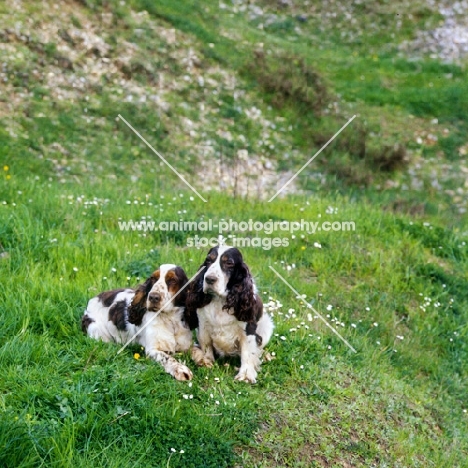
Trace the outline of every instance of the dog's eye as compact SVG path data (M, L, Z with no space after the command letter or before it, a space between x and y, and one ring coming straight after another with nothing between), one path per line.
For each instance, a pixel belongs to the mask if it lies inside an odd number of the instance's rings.
M231 267L235 266L234 265L234 261L232 260L227 260L226 262L226 266Z

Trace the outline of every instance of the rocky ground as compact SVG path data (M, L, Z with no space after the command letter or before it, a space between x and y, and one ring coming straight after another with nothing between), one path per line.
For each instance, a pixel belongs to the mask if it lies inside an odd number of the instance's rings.
M411 54L413 56L427 56L447 62L459 62L468 56L468 2L465 0L442 4L433 0L428 0L427 3L430 8L439 12L443 19L440 21L441 25L433 30L417 32L417 36L414 40L403 43L400 48L405 55Z
M278 160L309 157L313 154L301 155L293 147L289 127L233 72L205 59L201 51L202 44L164 22L151 17L145 12L131 11L131 15L120 18L111 11L97 17L82 7L81 3L68 0L60 3L44 0L26 8L20 0L13 0L0 17L0 91L0 114L4 126L12 137L28 137L18 120L18 114L27 118L34 87L44 89L43 101L69 103L87 102L96 105L103 94L117 104L121 102L146 104L157 114L170 135L173 150L186 150L187 164L195 164L196 170L206 189L215 188L239 195L253 195L264 199L267 193L280 187L295 171L283 172L278 182ZM461 214L467 211L467 167L463 163L446 161L441 154L430 158L423 158L422 149L435 145L439 137L451 134L450 126L441 126L436 119L429 122L420 122L413 136L418 148L410 151L411 163L408 173L389 181L385 186L405 190L445 190ZM307 3L281 2L274 8L262 2L257 3L236 2L219 3L220 11L243 13L261 29L293 17L298 20L294 30L300 37L302 33L301 25L315 14L323 15L323 29L329 22L340 21L344 39L355 39L360 33L356 19L358 2L330 2L319 7ZM400 52L411 59L426 56L448 61L460 61L468 52L468 23L465 16L468 6L467 0L445 5L429 0L426 7L441 13L441 25L435 29L417 32L415 39L399 44ZM65 148L57 141L43 149L37 156L49 158L61 175L63 166L60 161L68 154L78 155L78 148ZM89 125L106 126L105 118L88 115L85 106L82 118ZM360 113L359 104L351 109L337 101L336 108L347 108L348 113ZM233 102L227 116L220 112L227 99ZM460 156L468 154L468 143L458 148ZM318 171L311 175L320 183L323 175ZM297 184L291 184L286 192L300 190ZM76 155L75 164L83 167L84 161ZM151 57L145 44L150 41L152 45ZM75 159L68 157L67 164L73 165ZM159 141L150 140L157 149Z
M225 190L238 195L253 195L264 198L266 192L279 184L276 172L277 162L270 155L275 151L292 147L286 132L265 107L261 108L250 104L256 100L242 85L235 73L223 69L204 60L199 52L200 44L164 22L154 20L145 12L131 12L131 17L120 19L110 11L98 19L71 0L59 4L43 0L35 11L26 8L21 1L15 0L10 4L6 13L0 16L0 90L5 99L0 99L0 114L6 129L13 138L27 136L16 118L28 108L33 93L30 85L39 86L45 91L43 100L67 103L88 102L95 105L104 91L116 104L123 102L146 104L159 116L163 125L170 133L175 148L188 150L189 157L199 161L197 172L203 175L204 187ZM250 141L236 128L233 119L218 116L221 100L224 95L233 96L236 103L235 109L252 128L251 132L259 136L256 141ZM58 142L43 150L60 170L61 166L58 161L72 149L63 148ZM105 126L103 119L86 114L86 108L83 117L87 124ZM152 42L153 58L149 58L143 42L148 34ZM131 38L114 32L118 29L131 29ZM299 190L294 183L286 191ZM286 172L280 180L289 178L291 174ZM145 84L137 75L148 77ZM228 151L234 141L236 149ZM158 141L151 141L158 149Z

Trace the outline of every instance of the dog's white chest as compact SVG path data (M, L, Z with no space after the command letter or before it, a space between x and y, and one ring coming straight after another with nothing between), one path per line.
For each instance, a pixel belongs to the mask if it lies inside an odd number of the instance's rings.
M215 349L221 355L230 355L239 354L239 345L245 333L243 333L242 323L237 320L235 316L222 309L222 303L216 298L209 304L203 308L198 309L198 313L200 325L211 338Z
M146 334L144 338L145 342L144 344L145 348L151 347L155 349L160 349L169 353L173 353L181 351L187 351L190 347L192 339L192 334L188 327L185 327L180 319L182 312L181 310L170 316L163 313L146 313L142 324L147 327Z

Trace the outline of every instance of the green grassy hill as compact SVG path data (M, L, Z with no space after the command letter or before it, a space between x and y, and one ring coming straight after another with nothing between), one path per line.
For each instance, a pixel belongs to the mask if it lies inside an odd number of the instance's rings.
M441 13L424 2L294 2L86 1L24 2L0 5L0 349L0 466L219 467L323 466L468 467L468 402L466 386L468 375L467 127L468 103L466 65L407 51L419 31L431 31L444 21ZM203 232L120 230L119 221L196 221L207 220L355 222L356 231L228 232L231 237L287 238L287 247L241 249L277 326L256 386L233 381L238 360L219 361L212 370L195 369L189 355L177 356L195 370L192 383L174 381L136 346L117 356L118 347L89 340L78 325L88 299L102 290L138 284L161 263L179 263L193 276L208 249L187 247L188 239ZM268 200L354 114L357 118L296 179L288 195ZM268 267L272 266L358 351L353 354ZM207 199L203 203L117 116L121 115Z

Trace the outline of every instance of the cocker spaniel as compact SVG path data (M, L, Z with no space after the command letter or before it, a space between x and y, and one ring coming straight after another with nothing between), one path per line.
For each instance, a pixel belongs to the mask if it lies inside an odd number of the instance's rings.
M257 372L260 368L262 351L272 336L274 324L271 318L263 309L263 305L248 267L244 262L241 252L236 248L223 245L214 247L209 251L204 263L200 268L205 267L196 280L189 285L186 306L191 315L196 312L198 316L199 326L197 334L199 344L192 347L192 359L200 366L212 367L216 356L241 356L241 366L235 379L252 383L256 382Z
M162 365L165 370L178 380L191 380L193 376L189 368L175 359L171 354L190 350L192 342L192 331L197 325L196 314L190 316L185 307L187 289L182 289L189 280L181 267L171 264L163 264L141 285L134 289L119 289L103 292L89 301L81 322L83 332L92 338L107 342L128 343L137 343L143 346L147 355Z

